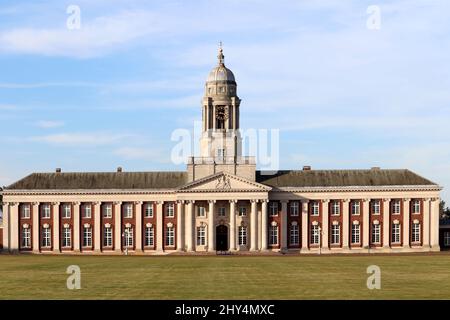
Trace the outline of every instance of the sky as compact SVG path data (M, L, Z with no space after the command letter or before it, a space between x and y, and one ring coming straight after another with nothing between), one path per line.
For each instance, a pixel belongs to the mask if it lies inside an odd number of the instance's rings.
M0 113L1 129L0 186L8 185L32 172L52 172L58 167L65 171L114 171L120 165L127 171L184 170L186 165L171 162L171 151L177 143L171 138L175 129L192 130L195 121L201 120L201 100L207 75L217 63L218 42L222 40L226 66L235 74L241 105L241 128L246 129L279 129L279 169L301 169L305 164L317 169L407 168L443 186L442 198L450 203L450 137L450 2L446 0L399 0L395 1L327 0L292 1L238 0L154 1L132 0L47 0L19 1L1 0L0 5ZM80 28L74 28L71 4L79 8ZM373 5L379 14L374 17Z

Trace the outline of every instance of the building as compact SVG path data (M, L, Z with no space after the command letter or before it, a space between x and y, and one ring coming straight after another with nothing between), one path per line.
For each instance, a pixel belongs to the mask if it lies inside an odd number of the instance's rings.
M385 170L378 168L366 170L311 170L310 166L299 170L280 171L273 173L257 171L254 158L242 156L242 138L240 134L240 100L237 94L237 86L233 73L225 67L223 52L220 48L218 65L211 71L207 79L202 106L202 136L200 140L201 156L189 158L186 172L124 172L119 168L117 172L77 173L64 173L59 170L53 173L34 173L3 189L3 224L2 243L4 251L42 253L74 253L121 254L125 251L134 254L160 254L180 251L191 252L239 251L253 252L284 251L307 253L321 252L326 253L422 252L439 251L439 195L441 188L436 184L408 170Z

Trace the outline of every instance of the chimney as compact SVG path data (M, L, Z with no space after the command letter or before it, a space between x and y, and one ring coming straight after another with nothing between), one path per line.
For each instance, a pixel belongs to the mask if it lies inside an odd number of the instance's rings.
M311 170L311 166L303 166L303 171L310 171Z
M117 167L117 172L120 172L118 173L122 172L122 167L118 166L120 167Z
M56 168L55 172L56 170L56 173L61 173L61 168Z

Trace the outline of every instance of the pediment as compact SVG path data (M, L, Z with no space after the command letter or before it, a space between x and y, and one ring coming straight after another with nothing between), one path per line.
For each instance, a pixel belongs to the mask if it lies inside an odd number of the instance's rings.
M262 191L266 192L271 190L272 188L268 186L234 175L226 173L221 172L197 180L187 184L183 186L178 189L179 192L186 192L209 191L220 192L253 191Z

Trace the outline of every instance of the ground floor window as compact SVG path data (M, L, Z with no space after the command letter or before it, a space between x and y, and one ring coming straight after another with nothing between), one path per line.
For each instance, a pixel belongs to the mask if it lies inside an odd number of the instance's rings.
M146 227L145 230L145 235L144 239L145 243L145 246L154 246L154 228L152 227Z
M197 227L197 246L202 246L206 245L206 230L205 226L199 226L201 227Z
M240 226L238 232L238 244L241 246L246 246L247 244L247 227Z
M166 239L165 245L168 246L174 246L174 227L167 227L166 230Z
M444 246L448 246L446 247L450 246L450 232L444 232Z
M131 227L126 227L124 231L125 242L124 246L128 248L133 247L133 239L134 241L133 232L133 228Z
M381 243L380 242L380 225L378 224L372 224L372 243L377 244Z
M112 228L110 227L105 227L104 230L104 247L112 247Z
M414 243L420 242L420 223L413 223L412 228L412 242L416 242Z
M278 245L278 226L270 226L269 229L269 244L272 245Z
M311 228L311 244L316 245L318 245L320 241L320 236L319 225L312 225Z
M392 243L400 243L400 224L393 224L392 227Z
M25 248L30 248L31 246L31 232L30 228L23 228L22 231L22 247Z
M63 235L62 242L63 240L62 247L68 248L66 247L71 247L71 229L69 228L64 228L63 231Z
M352 244L359 244L360 242L360 225L358 224L354 224L352 225L351 240Z
M293 245L299 245L299 226L297 225L291 225L290 232L290 244Z
M42 244L41 242L42 247L47 248L51 247L51 231L49 227L42 229Z
M92 228L90 227L84 227L83 230L83 247L91 247L92 245Z
M340 226L338 225L332 225L331 234L331 244L339 245L340 243Z

